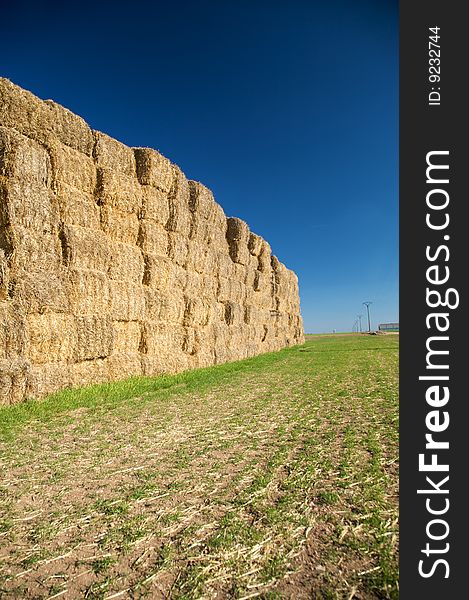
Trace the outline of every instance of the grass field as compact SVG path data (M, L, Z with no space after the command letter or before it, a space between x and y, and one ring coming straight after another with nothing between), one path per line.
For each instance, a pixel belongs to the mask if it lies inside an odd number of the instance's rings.
M397 569L398 419L398 336L309 336L305 345L231 364L154 379L138 379L62 393L41 402L31 402L0 410L1 467L3 475L0 491L0 594L1 598L173 598L355 599L398 598Z

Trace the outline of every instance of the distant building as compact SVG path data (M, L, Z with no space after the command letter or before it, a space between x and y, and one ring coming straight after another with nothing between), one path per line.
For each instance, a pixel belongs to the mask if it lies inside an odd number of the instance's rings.
M395 331L399 331L399 323L383 323L378 326L379 331L388 331L386 332Z

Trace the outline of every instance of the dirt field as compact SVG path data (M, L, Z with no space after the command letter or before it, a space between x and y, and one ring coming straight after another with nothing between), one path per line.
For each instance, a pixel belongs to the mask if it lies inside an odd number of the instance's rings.
M397 392L399 336L357 336L310 336L305 345L231 364L158 379L138 379L59 394L48 400L0 410L1 467L3 475L0 491L0 597L5 598L155 598L194 599L198 598L333 599L397 598L398 403Z

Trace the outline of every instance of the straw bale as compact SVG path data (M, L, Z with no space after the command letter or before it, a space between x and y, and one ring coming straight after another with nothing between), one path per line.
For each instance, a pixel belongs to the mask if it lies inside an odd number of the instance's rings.
M195 271L198 273L207 273L213 276L217 268L217 254L209 247L203 244L191 240L188 247L188 253L186 267L187 269Z
M216 211L215 206L215 201L212 192L202 184L195 181L189 180L188 183L190 192L189 199L189 207L191 211L198 216L206 220L213 218Z
M181 266L176 264L172 264L170 289L175 293L186 289L187 285L188 272Z
M31 366L27 375L27 383L26 396L32 398L40 398L66 388L70 386L72 380L71 373L71 366L67 363L54 362Z
M145 318L149 320L158 321L164 321L170 323L182 323L184 318L185 305L184 296L180 293L176 293L167 291L163 291L153 288L145 288L144 292L145 298Z
M20 269L24 269L32 272L37 271L58 271L61 259L61 251L59 237L53 234L44 232L43 234L22 226L18 226L11 230L14 249L11 260L11 267L13 271Z
M105 234L99 230L94 230L77 226L68 225L64 225L60 233L64 263L68 266L76 268L107 272L111 259L111 253L110 244Z
M235 302L231 301L224 302L225 310L224 318L227 325L238 325L244 322L244 310L243 306Z
M271 272L271 248L269 244L264 240L262 240L260 252L258 258L258 269L263 272Z
M141 361L141 357L139 353L130 354L124 353L119 354L112 354L107 360L107 374L106 379L115 380L123 380L127 378L141 375L143 372Z
M133 149L115 139L101 132L95 131L93 133L95 141L93 151L93 157L97 166L116 171L124 174L130 177L136 177L136 163Z
M70 365L70 382L72 387L78 387L87 386L107 381L109 380L109 371L108 358L103 359L87 360Z
M119 321L126 321L143 320L145 309L145 297L142 285L134 284L130 282L125 282L112 280L109 282L110 292L110 313L113 319Z
M71 297L73 290L68 275L62 268L57 271L42 271L32 272L29 270L19 270L15 273L15 277L11 279L10 284L11 294L22 310L27 313L41 313L46 311L59 312L69 312L71 308Z
M0 301L8 297L9 284L10 278L10 270L9 261L6 254L4 249L2 248L3 244L3 231L0 231ZM10 247L9 249L8 256L10 255Z
M50 100L42 101L31 93L17 86L5 78L0 78L0 125L14 128L22 134L37 141L42 144L57 138L66 145L76 149L90 156L92 152L94 142L91 130L82 118L63 107Z
M222 253L217 253L217 272L219 277L230 278L233 276L234 264L229 255Z
M73 314L77 316L102 316L109 313L111 304L110 295L110 284L107 275L101 272L70 268L69 273L71 290L70 295L71 309Z
M150 357L159 357L167 361L169 371L183 368L180 362L184 362L184 353L182 349L185 337L185 328L181 325L159 321L145 321L142 330L142 351Z
M139 220L136 214L131 214L114 207L108 206L100 206L100 216L101 228L110 239L121 242L131 244L136 244L138 238L140 226Z
M150 254L143 254L144 262L144 268L143 283L144 285L154 287L160 290L167 290L170 284L172 276L173 265L171 260L167 256L163 256Z
M109 242L111 258L108 273L110 279L125 281L141 284L143 279L144 269L144 260L141 250L135 246L118 242Z
M95 193L100 205L111 206L128 213L138 214L141 209L143 194L142 189L136 177L131 177L117 171L100 167L97 170L97 183Z
M66 362L72 358L77 342L77 328L74 316L61 313L45 313L43 314L29 314L26 318L26 328L28 339L26 355L34 364L42 364L48 362Z
M220 302L230 301L231 300L240 303L244 302L246 295L245 286L239 281L233 278L229 279L223 277L219 277L218 279L217 300Z
M40 186L48 186L50 178L50 160L48 152L36 142L20 134L16 130L0 126L0 175L5 177L26 180L33 184Z
M91 157L94 144L93 134L91 129L83 119L66 108L59 104L51 100L45 100L44 103L48 108L47 115L48 125L51 131L62 143L75 149Z
M184 305L183 324L184 325L189 327L194 326L198 327L205 326L209 323L211 315L211 306L209 302L198 297L185 296L184 299L185 307Z
M19 225L36 229L39 233L45 231L49 233L56 230L56 226L58 219L58 207L54 200L54 196L45 186L41 186L27 180L8 179L4 177L0 177L0 211L6 215L2 220L4 223L8 218L8 222L15 226Z
M143 355L141 361L143 374L146 376L155 376L165 374L177 373L192 367L190 364L190 357L181 350L177 350L177 353L172 352L158 355Z
M149 220L140 220L140 225L137 243L144 254L152 254L160 256L168 255L168 248L169 244L168 237L168 233L161 224Z
M249 260L248 239L249 241L249 228L245 222L237 218L227 218L227 231L226 236L229 246L229 251L231 259L236 263L244 265L248 264Z
M248 243L248 248L251 255L255 256L259 256L261 252L263 239L259 236L256 234L250 231Z
M167 252L170 259L176 264L184 267L186 264L188 259L189 249L187 238L176 232L170 231L168 234L168 250Z
M24 350L26 339L24 318L16 306L10 301L0 301L0 359L10 358L22 354Z
M143 198L142 203L142 208L140 218L153 220L165 226L169 219L170 215L168 194L152 186L144 185L142 189Z
M193 270L188 270L187 273L186 282L184 288L185 295L195 297L199 297L206 296L206 291L204 286L205 282L205 278L200 274Z
M169 218L166 224L166 228L170 231L178 232L188 238L190 234L193 215L189 208L190 194L190 189L188 180L179 168L174 165L174 183L168 195L169 203Z
M113 348L114 332L113 323L109 316L88 316L84 317L75 317L75 323L77 340L73 356L74 362L98 358L103 358L107 356L111 353Z
M93 196L65 184L62 184L56 193L57 202L61 222L70 225L77 225L81 227L87 227L91 229L99 229L100 225L100 209Z
M173 165L168 159L155 150L148 148L133 148L136 161L136 169L139 182L144 185L149 185L160 188L164 192L168 193L173 185L174 173Z
M137 321L114 321L113 326L114 332L113 353L118 354L135 354L139 352L141 340L141 324Z
M270 279L269 275L264 272L260 271L255 271L254 275L254 279L253 286L254 290L260 292L266 289L267 285L271 284L270 283Z
M51 161L51 171L54 184L54 188L58 190L63 183L78 190L91 194L94 193L96 185L96 167L93 159L86 155L57 141L49 146L49 150Z
M21 401L25 398L28 372L30 368L30 362L24 359L19 357L12 359L0 359L0 405L10 405Z
M218 281L216 277L215 278L212 271L212 274L202 274L202 282L203 296L213 302L217 302L216 301L218 286Z

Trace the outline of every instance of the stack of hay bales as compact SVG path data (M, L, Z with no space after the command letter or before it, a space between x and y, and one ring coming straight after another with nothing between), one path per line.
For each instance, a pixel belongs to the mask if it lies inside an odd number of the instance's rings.
M181 170L158 152L148 148L131 148L91 128L79 117L52 101L43 101L5 79L0 79L0 403L13 403L29 397L40 397L68 386L79 386L141 374L152 375L210 365L251 356L304 341L296 276L272 255L269 244L253 233L241 219L227 218L208 188L185 177Z

